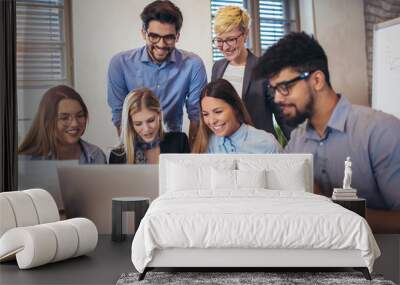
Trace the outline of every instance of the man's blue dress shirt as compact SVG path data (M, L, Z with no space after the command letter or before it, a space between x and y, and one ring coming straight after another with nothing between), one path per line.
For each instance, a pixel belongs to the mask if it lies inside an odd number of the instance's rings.
M174 49L168 59L160 64L153 63L147 51L146 45L144 47L122 52L114 56L111 60L108 72L108 103L112 110L112 120L115 126L120 126L122 109L124 100L128 93L133 90L139 88L146 87L152 90L157 96L162 107L165 129L168 131L181 131L183 118L183 108L185 103L190 121L198 121L199 117L199 98L202 88L207 84L207 77L204 65L200 57L192 53L181 50Z
M344 163L347 156L351 157L352 165L352 178L351 187L357 189L358 196L366 199L368 207L382 209L400 209L400 120L391 115L362 106L352 105L346 97L338 95L340 98L327 124L324 138L320 138L308 121L292 131L290 140L284 152L291 153L312 153L314 158L314 177L324 195L331 195L333 188L342 188L344 173Z

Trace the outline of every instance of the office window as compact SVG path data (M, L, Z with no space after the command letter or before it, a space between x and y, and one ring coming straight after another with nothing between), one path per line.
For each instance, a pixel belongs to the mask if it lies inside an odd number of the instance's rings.
M287 20L285 1L270 1L260 0L259 5L259 15L260 43L262 52L266 50L270 46L280 39L288 31L289 31L288 27L290 23L288 19Z
M18 117L19 143L28 130L34 116L43 93L50 87L60 84L72 84L71 64L70 31L68 28L69 18L69 0L16 0L16 7L17 52L17 75Z
M251 17L251 23L247 45L256 55L260 55L270 46L282 37L287 33L298 29L298 5L296 0L215 0L211 0L212 32L212 36L215 37L214 30L214 17L219 7L229 5L236 5L246 9ZM213 47L213 60L215 61L220 59L223 57L219 50Z

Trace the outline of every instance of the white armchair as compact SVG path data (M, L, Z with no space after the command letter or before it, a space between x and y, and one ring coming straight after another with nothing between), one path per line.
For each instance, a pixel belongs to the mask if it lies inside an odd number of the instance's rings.
M26 269L82 255L94 250L97 244L98 234L95 224L86 218L77 218L61 221L59 221L58 209L54 200L48 192L42 189L29 189L31 190L8 192L0 193L0 262L16 258L18 265L20 269Z

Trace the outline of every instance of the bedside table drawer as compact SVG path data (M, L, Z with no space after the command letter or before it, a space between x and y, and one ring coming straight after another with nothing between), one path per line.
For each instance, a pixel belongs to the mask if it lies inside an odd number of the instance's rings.
M354 212L358 214L364 218L366 217L366 200L361 198L357 198L359 199L345 200L340 200L332 199L333 202L340 205L345 208Z

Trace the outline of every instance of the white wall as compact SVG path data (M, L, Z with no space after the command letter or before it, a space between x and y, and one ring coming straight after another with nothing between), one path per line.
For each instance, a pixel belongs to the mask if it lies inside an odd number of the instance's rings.
M315 0L314 3L316 34L318 39L327 52L330 70L332 74L332 83L336 91L345 95L355 104L368 105L368 89L367 66L364 13L364 4L363 0L337 0L333 1L325 0Z
M309 33L313 33L323 47L328 56L329 68L331 76L331 82L335 91L344 95L349 98L353 104L368 105L368 89L367 66L364 12L364 4L363 0L337 0L333 1L329 0L300 0L300 16L307 16L301 20L301 29Z
M107 82L106 78L109 61L113 55L121 51L143 46L144 42L140 33L141 25L140 14L144 7L152 1L144 0L72 0L72 17L75 87L82 96L89 108L90 118L88 128L85 134L85 139L100 146L105 150L116 143L116 132L111 121L111 112L107 104L106 86ZM184 19L180 40L176 47L196 53L202 58L206 66L208 76L210 77L212 64L210 6L209 0L174 0L175 4L181 9ZM185 123L187 126L187 117Z
M315 33L314 20L314 12L313 1L307 0L299 0L299 7L300 27L301 31L304 31L309 34L313 34Z

